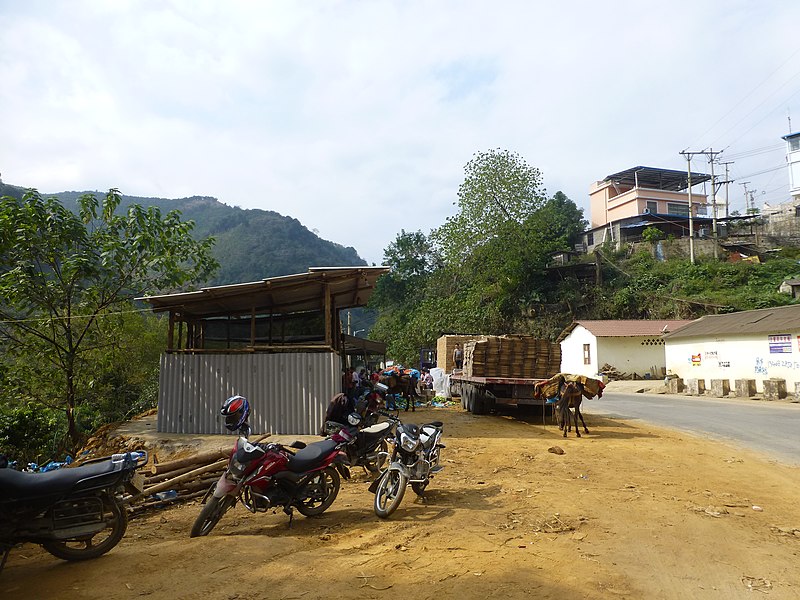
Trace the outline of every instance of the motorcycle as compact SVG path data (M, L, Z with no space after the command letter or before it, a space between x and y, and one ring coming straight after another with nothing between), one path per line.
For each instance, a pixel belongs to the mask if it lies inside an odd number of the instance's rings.
M123 496L126 491L133 495L141 491L134 478L134 471L148 461L147 452L128 452L93 460L76 467L66 468L39 473L22 472L9 468L0 469L0 550L3 554L0 571L4 566L11 548L16 544L27 542L40 544L46 551L60 559L74 561L96 558L114 548L122 538L127 528L127 514L123 505Z
M441 449L446 447L441 442L443 427L442 422L436 421L420 426L402 423L398 420L393 441L393 448L388 467L372 484L368 490L375 494L374 509L378 517L387 518L396 510L403 498L406 488L410 484L416 495L422 495L433 476L444 468L439 462Z
M378 474L388 456L388 447L387 438L392 438L395 425L400 421L395 416L377 409L377 403L368 403L366 397L362 397L355 405L355 410L346 417L347 423L328 420L323 427L323 434L329 436L336 435L350 439L344 447L350 466L362 466L367 473ZM378 422L379 415L386 416L389 420Z
M396 417L386 414L388 419L362 428L363 421L360 414L356 412L351 414L348 418L349 426L344 426L336 435L351 439L343 447L351 466L362 466L367 473L378 474L389 455L387 439L393 438L393 429L399 421Z
M220 412L226 416L226 427L238 429L240 434L231 453L226 470L206 494L202 501L204 505L191 530L190 537L204 536L210 533L226 512L239 502L252 513L263 512L280 507L289 517L290 527L295 507L303 516L315 516L321 514L331 506L339 492L341 477L349 479L348 460L341 448L350 441L349 437L335 435L328 439L306 445L300 441L288 446L275 443L249 443L248 438L250 430L247 420L250 404L225 406L233 399L229 399ZM234 397L246 401L242 396Z

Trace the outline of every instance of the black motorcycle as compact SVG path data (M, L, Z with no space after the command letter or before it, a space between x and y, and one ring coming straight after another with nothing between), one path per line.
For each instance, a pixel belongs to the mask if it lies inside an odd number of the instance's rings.
M388 468L370 486L369 491L375 494L374 509L377 516L387 518L395 511L401 502L408 484L417 495L422 495L433 476L444 468L439 462L441 449L446 448L441 442L443 425L439 420L421 426L401 423L398 420L393 442L393 448Z
M393 414L377 409L378 403L375 398L370 399L370 394L374 392L382 401L388 388L379 383L363 394L349 407L345 404L337 410L329 410L326 421L323 426L322 435L341 441L347 442L343 449L347 455L350 466L362 466L367 473L378 474L388 456L388 446L387 439L393 438L393 429L399 421ZM387 417L388 421L378 421L381 415Z
M333 435L337 439L348 440L343 449L347 455L350 466L362 466L367 473L378 474L389 456L387 439L393 439L393 431L399 419L387 413L381 413L386 415L388 420L375 423L367 426L363 426L363 418L357 411L348 416L348 423Z
M129 452L93 460L80 466L41 473L22 472L7 468L0 469L0 551L3 555L0 564L1 571L13 546L25 542L41 544L46 551L59 558L72 561L95 558L114 548L122 538L127 528L127 513L122 503L123 493L127 490L131 495L139 492L132 480L136 469L147 462L147 452Z

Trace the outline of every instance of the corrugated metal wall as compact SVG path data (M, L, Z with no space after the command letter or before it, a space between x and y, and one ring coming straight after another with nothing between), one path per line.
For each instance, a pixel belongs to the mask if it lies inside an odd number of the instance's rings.
M253 433L298 434L314 434L318 432L331 399L339 390L341 383L341 359L334 353L229 354L165 354L161 358L158 413L158 432L208 434L227 433L218 411L225 399L234 394L244 395L249 401L252 409L250 420Z

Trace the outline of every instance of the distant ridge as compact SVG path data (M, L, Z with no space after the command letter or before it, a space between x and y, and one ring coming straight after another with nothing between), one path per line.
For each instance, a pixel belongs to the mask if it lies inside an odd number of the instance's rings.
M195 224L194 234L199 239L214 235L216 243L213 253L221 265L217 275L208 285L219 285L259 280L264 278L304 272L311 266L358 266L367 264L352 247L347 247L320 238L295 219L272 211L231 207L212 197L202 196L174 199L140 197L123 195L121 207L126 208L130 205L157 206L165 213L171 210L180 210L183 220L193 220ZM70 192L42 193L46 197L56 197L70 210L76 210L78 197L86 193L93 193L100 199L106 192ZM0 183L0 196L22 197L27 188Z

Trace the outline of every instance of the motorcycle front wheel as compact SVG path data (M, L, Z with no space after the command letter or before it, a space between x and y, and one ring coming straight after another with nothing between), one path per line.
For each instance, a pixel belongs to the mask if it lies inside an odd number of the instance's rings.
M207 501L194 523L190 533L190 537L196 537L208 535L213 529L222 517L235 503L235 498L231 496L224 496L221 498L211 496Z
M407 479L399 470L388 470L381 478L375 496L374 509L377 516L381 518L388 518L397 508L402 500L406 489Z
M123 537L127 527L127 513L115 500L103 501L103 517L106 527L97 533L80 536L66 540L51 540L42 543L43 548L52 555L63 560L74 561L92 559L100 556L115 547Z
M331 506L338 494L340 487L340 477L337 471L331 467L326 467L314 476L306 485L296 506L299 512L305 516L315 516L321 514Z

